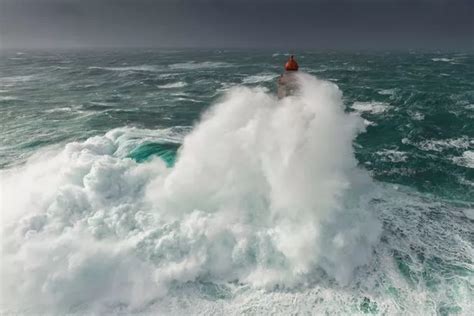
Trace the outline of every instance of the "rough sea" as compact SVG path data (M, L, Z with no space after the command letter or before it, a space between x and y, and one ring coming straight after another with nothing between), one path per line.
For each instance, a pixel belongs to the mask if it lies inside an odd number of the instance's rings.
M474 315L474 57L473 53L419 52L394 53L298 52L300 93L280 100L276 96L276 82L289 55L276 51L125 50L121 51L9 51L0 53L0 181L1 233L0 314L10 315L102 315L107 314L194 315Z

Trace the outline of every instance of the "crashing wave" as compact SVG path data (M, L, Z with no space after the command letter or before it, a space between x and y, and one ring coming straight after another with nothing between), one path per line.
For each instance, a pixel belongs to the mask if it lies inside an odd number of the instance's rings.
M301 94L280 100L260 89L234 88L203 116L202 120L183 140L172 167L158 157L147 157L143 161L129 156L139 145L160 137L176 139L170 131L113 130L105 135L67 144L64 149L49 149L33 157L23 166L1 171L3 217L1 226L2 248L1 286L3 298L2 309L26 312L117 311L122 306L130 311L138 311L176 288L191 282L210 282L214 284L245 284L254 289L290 288L303 285L322 273L342 286L350 282L356 268L367 263L380 236L381 225L372 214L372 181L365 171L358 168L351 142L365 126L359 116L345 113L340 92L336 85L301 74Z

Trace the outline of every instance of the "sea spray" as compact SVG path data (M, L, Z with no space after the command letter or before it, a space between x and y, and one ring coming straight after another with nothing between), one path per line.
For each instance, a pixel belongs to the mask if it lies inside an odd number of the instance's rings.
M26 165L1 172L2 200L2 310L74 312L115 310L121 306L133 310L165 295L171 287L192 282L227 283L233 281L268 289L301 285L323 272L343 285L349 282L355 268L367 262L380 233L380 225L371 212L372 182L365 172L358 168L352 146L353 138L363 130L363 122L358 116L344 113L340 90L333 84L301 73L299 94L280 100L260 89L234 88L204 115L201 122L185 137L174 166L169 169L159 157L139 164L122 153L122 136L127 130L114 130L103 136L93 137L82 143L70 143L62 150L53 150L30 159Z
M362 252L366 259L371 245L376 239L381 227L365 212L368 205L360 205L362 194L353 194L363 186L366 191L371 182L357 166L352 147L352 140L363 127L360 117L344 113L340 90L335 85L301 73L299 77L301 90L299 95L279 100L259 89L236 88L206 114L200 124L185 139L176 164L169 176L150 186L149 198L171 216L177 216L199 210L221 221L216 228L229 232L235 238L233 230L240 226L251 233L240 235L235 239L248 245L257 242L252 239L255 235L267 237L276 257L281 256L282 260L277 262L257 253L254 264L259 270L252 270L245 279L255 284L294 283L302 280L297 276L302 276L321 262L334 277L341 282L347 282L354 267L366 260L359 257ZM340 217L352 218L356 212L353 224L340 230L332 231L323 226L336 227L331 221ZM364 247L358 250L359 244L353 244L354 239L360 241ZM244 250L250 253L256 252L250 247ZM334 221L342 226L343 218ZM264 265L269 261L273 263L269 266ZM236 270L231 266L229 273ZM321 247L323 240L327 245ZM325 236L319 236L325 230Z

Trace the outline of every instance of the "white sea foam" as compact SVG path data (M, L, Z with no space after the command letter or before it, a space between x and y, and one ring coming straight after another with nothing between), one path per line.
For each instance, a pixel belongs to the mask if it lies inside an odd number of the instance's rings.
M204 69L208 68L210 69L215 68L219 68L230 67L233 65L232 64L225 62L212 62L208 61L204 62L196 62L192 61L190 62L178 63L169 65L169 69L186 70Z
M276 74L268 74L262 73L264 74L261 74L249 76L243 79L242 83L247 84L253 84L261 82L266 82L274 80L274 79L279 76Z
M114 67L110 67L92 66L87 68L92 69L97 69L113 71L134 71L151 72L161 71L162 67L155 65L139 65L135 66L130 66Z
M469 219L474 221L474 209L467 209L463 210L464 213L467 218L469 218Z
M180 97L176 98L176 100L181 101L186 101L196 103L200 103L204 102L204 101L188 97Z
M417 112L409 112L410 115L413 120L420 121L424 120L425 116L423 113L419 112L415 111Z
M474 187L474 181L471 181L460 175L459 175L455 178L457 178L458 182L464 185Z
M384 89L379 91L378 90L378 94L383 95L394 95L396 90L394 89Z
M421 149L427 151L435 151L440 152L447 149L453 148L462 149L466 149L473 145L474 145L474 140L467 138L469 137L463 137L455 138L440 140L428 140L420 142L417 146Z
M72 107L66 106L68 107L59 107L50 109L43 111L46 113L56 113L67 112L71 112L76 109L79 109L79 107Z
M171 83L160 85L157 87L164 89L168 89L181 88L187 86L187 83L185 82L180 81L178 82Z
M370 126L377 126L378 124L372 121L365 119L363 121L365 126L367 127Z
M156 131L133 129L119 129L83 142L70 143L63 149L49 149L34 156L23 166L1 171L0 176L2 215L2 262L1 273L2 307L4 311L47 313L119 312L121 308L137 313L174 289L196 280L218 284L235 280L253 289L300 286L315 278L321 270L342 285L349 283L356 268L368 262L382 228L371 212L372 182L365 172L358 169L352 146L353 139L363 128L363 122L356 114L345 114L340 92L336 85L301 74L301 94L280 100L260 89L234 88L204 116L201 123L185 137L175 166L170 169L158 157L141 165L126 157L131 149L148 137L172 137L173 131Z
M382 102L355 102L351 107L355 110L359 112L365 113L378 114L388 111L391 107L389 104Z
M451 159L457 164L468 168L474 168L474 151L465 151L461 157L455 157Z
M22 75L18 76L0 77L0 85L4 87L9 87L24 83L35 79L39 76L37 75Z
M288 53L275 52L277 53L273 53L272 56L272 57L285 56L290 56L290 54Z
M18 98L14 96L0 96L0 101L8 101L17 100Z
M450 62L454 61L454 59L446 58L447 57L443 57L441 58L432 58L432 61L437 62Z
M396 163L399 162L405 162L408 158L408 156L406 152L396 150L392 150L384 149L385 150L379 151L376 154L380 156L382 161L387 161Z

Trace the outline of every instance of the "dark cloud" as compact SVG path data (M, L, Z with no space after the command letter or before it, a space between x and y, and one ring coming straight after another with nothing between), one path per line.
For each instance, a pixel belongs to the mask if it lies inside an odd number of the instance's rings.
M276 48L345 48L368 49L381 48L474 49L474 0L378 0L292 0L156 0L0 0L0 43L3 48L19 47L205 47Z

